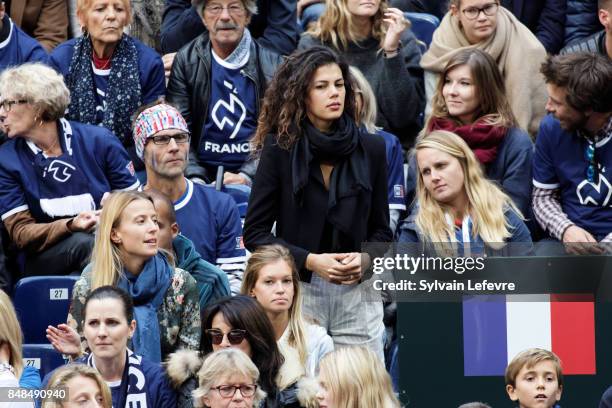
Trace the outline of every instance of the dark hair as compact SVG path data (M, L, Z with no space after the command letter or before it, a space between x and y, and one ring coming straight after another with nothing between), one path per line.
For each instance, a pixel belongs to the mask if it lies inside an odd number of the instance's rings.
M612 0L598 0L598 10L602 9L606 9L612 5Z
M90 301L94 300L115 299L120 301L122 305L124 315L128 325L131 323L134 318L134 305L131 297L123 290L113 286L108 285L106 286L102 286L97 288L88 294L85 300L83 311L83 320L86 321L87 307Z
M147 189L142 192L153 200L154 206L156 202L161 202L166 206L169 219L168 221L171 223L176 223L176 213L174 207L174 205L170 199L166 195L159 191L155 189ZM156 205L156 211L159 211L159 207L158 209Z
M308 49L296 52L287 57L277 70L266 91L259 117L257 130L252 142L254 152L260 151L268 134L275 133L277 142L281 148L289 150L301 135L301 121L307 117L306 101L314 75L317 69L323 66L333 64L338 65L342 73L345 89L344 112L352 118L355 118L355 108L354 93L348 65L342 57L329 48L322 46L315 46Z
M231 297L225 297L208 306L202 313L201 328L202 329L200 351L205 355L213 351L210 338L206 335L205 330L211 328L213 319L218 313L222 314L225 321L234 329L242 329L247 331L247 338L251 347L252 353L251 359L260 371L260 384L265 391L269 393L276 389L275 382L278 372L284 361L283 357L278 348L272 325L263 308L256 300L248 296L239 295Z
M567 93L566 100L571 107L582 112L591 109L596 112L603 113L612 111L612 65L607 56L603 56L595 53L580 52L563 55L549 56L541 67L541 72L545 78L546 82L566 89Z

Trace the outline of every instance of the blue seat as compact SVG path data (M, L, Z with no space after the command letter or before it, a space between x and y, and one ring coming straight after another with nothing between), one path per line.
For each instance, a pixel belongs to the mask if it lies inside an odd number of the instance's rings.
M72 297L72 289L79 276L40 276L23 278L16 284L13 297L15 308L20 321L25 343L35 344L40 343L47 343L46 334L47 325L56 325L60 323L65 323Z
M241 218L245 218L247 210L249 197L250 196L251 188L245 185L233 184L227 184L229 185L224 185L222 191L229 194L234 199L237 204L240 215Z
M405 12L404 15L412 24L411 28L417 39L425 44L425 50L428 48L432 40L433 34L441 22L436 16L425 13Z
M55 350L53 348L50 344L24 344L22 349L23 351L23 360L24 366L31 366L39 368L41 380L49 373L58 367L64 365L64 360L61 354Z

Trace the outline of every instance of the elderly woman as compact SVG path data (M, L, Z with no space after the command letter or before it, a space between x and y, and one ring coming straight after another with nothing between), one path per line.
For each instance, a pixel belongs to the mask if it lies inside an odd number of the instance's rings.
M194 398L194 406L200 406L212 408L224 408L229 406L257 407L266 395L258 386L259 370L245 353L235 348L226 348L210 354L204 361L202 367L198 373L199 387L193 392Z
M140 170L141 163L134 153L131 131L131 117L142 104L150 103L165 93L165 81L163 64L159 55L152 49L122 32L131 21L132 12L129 0L77 0L77 16L84 32L83 36L67 41L56 48L50 56L50 64L64 76L73 97L68 109L67 118L86 123L101 125L111 130L122 141Z
M419 65L421 54L417 41L409 28L409 23L399 9L390 7L387 0L374 0L367 2L356 0L327 0L325 12L309 31L302 36L298 48L303 49L319 44L331 47L344 57L350 65L357 67L363 73L374 90L378 109L376 125L398 136L406 148L412 145L420 127L420 115L424 106L423 75Z
M96 226L98 209L105 194L112 190L136 189L139 185L129 156L111 132L104 128L68 121L62 117L71 98L61 76L47 66L31 63L3 71L0 77L0 118L3 128L10 140L0 147L0 216L11 238L19 248L27 251L25 274L63 274L81 271L86 264L93 244L93 235L88 233Z
M429 105L434 94L439 76L444 70L449 60L467 48L477 48L487 52L494 58L502 74L508 99L519 127L533 135L538 131L539 123L545 114L546 92L543 76L539 73L540 66L544 61L546 54L544 47L538 40L511 12L500 6L498 0L451 0L450 9L435 32L428 52L423 55L421 66L425 71L425 84L427 100ZM431 110L428 104L427 113Z

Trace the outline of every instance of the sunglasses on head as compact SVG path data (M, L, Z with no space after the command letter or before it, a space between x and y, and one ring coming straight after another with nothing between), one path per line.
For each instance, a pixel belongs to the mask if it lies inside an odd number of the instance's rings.
M224 336L227 335L228 342L232 345L237 345L241 343L245 338L247 334L247 331L242 329L234 329L230 330L227 334L224 334L221 330L217 329L206 329L205 333L210 337L212 344L217 345L221 344Z

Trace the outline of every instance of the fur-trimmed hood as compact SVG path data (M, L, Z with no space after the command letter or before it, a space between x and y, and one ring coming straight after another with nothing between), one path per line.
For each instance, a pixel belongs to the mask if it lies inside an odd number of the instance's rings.
M197 377L197 374L201 367L203 362L199 352L194 350L179 350L170 355L166 363L166 371L173 387L177 389L186 381L191 377Z

